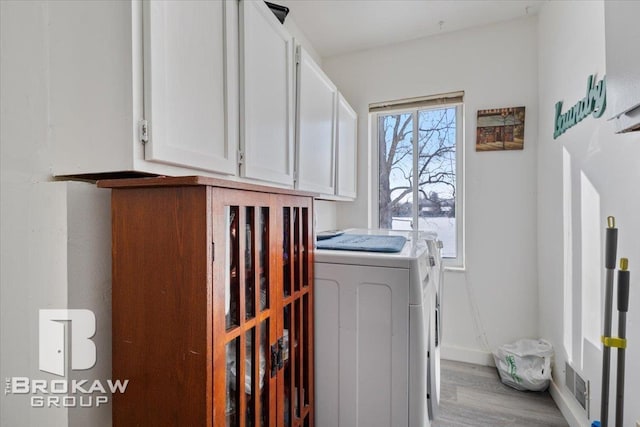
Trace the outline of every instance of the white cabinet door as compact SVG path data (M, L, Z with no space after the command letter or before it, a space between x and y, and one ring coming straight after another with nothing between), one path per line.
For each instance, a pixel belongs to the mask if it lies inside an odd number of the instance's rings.
M299 61L297 79L297 112L298 116L297 129L297 188L310 191L333 195L335 191L335 142L337 94L337 90L335 86L302 47L298 47L298 53Z
M605 7L606 65L607 117L615 117L616 132L621 132L633 130L640 131L640 56L634 48L640 38L640 28L637 24L638 16L640 16L640 2L609 1L604 3Z
M48 43L50 51L49 110L54 155L52 168L54 175L75 175L96 177L135 173L170 175L216 175L237 173L238 109L238 2L154 1L119 1L80 2L57 1L48 3ZM144 145L139 130L145 119L147 123L148 141Z
M52 171L54 175L81 175L133 170L133 149L143 150L137 138L137 121L142 119L142 74L135 72L142 69L142 17L140 4L122 1L112 2L72 2L56 1L46 3L47 22L48 74L48 117L53 152Z
M149 160L234 175L237 170L238 115L237 46L237 3L224 1L147 1L143 7L144 18L145 92L145 117L148 123L149 138L145 148L145 158Z
M357 115L341 94L339 94L338 107L338 133L337 156L337 195L351 198L355 198L357 194Z
M240 2L241 90L240 108L242 121L241 132L241 143L243 154L240 171L243 177L264 180L293 187L293 72L293 40L263 1L243 0Z

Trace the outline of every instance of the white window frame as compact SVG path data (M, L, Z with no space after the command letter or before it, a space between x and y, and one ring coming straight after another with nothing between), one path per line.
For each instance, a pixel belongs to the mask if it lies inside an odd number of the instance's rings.
M465 209L465 177L464 173L465 157L465 142L464 102L453 102L436 105L413 106L409 108L388 109L369 113L369 153L368 160L370 173L369 180L369 207L368 224L369 228L379 228L379 166L378 149L379 145L378 134L378 120L379 116L408 113L412 113L421 110L456 106L456 112L456 188L456 194L455 198L456 208L456 258L443 258L444 265L447 270L465 270ZM417 217L418 213L414 206L413 213L413 224L418 224ZM414 131L416 136L418 123L415 116L413 121ZM418 200L417 187L413 189L414 195L414 200ZM418 159L414 158L414 164Z

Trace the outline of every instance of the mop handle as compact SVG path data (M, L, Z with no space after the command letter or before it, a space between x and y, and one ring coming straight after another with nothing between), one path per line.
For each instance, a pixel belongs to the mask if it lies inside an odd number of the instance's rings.
M628 258L621 258L620 263L620 269L618 272L618 311L623 312L628 312L629 299L629 293L630 273L628 270Z
M608 228L606 229L605 258L605 268L611 270L615 269L616 265L617 251L617 246L618 230L615 226L615 219L612 215L607 218Z
M625 362L626 332L626 315L628 310L629 298L629 291L630 273L628 270L628 259L621 257L620 264L620 269L618 272L618 305L619 317L618 326L619 330L618 337L624 345L617 349L617 371L616 394L616 427L623 427L624 409Z
M618 231L615 227L615 219L612 215L607 218L607 224L605 246L605 264L606 270L605 297L605 305L603 342L611 337L612 310L613 288L613 271L616 265ZM601 407L601 421L602 427L608 427L609 392L610 372L610 347L606 345L603 348L602 380Z

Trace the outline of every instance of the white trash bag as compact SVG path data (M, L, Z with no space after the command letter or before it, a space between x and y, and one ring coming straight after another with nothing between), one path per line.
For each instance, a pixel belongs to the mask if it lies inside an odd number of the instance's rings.
M551 377L551 358L553 354L553 350L552 346L548 341L541 339L536 340L532 339L521 339L512 344L506 344L500 347L493 353L496 366L502 382L507 385L519 390L542 391L547 389L550 383Z

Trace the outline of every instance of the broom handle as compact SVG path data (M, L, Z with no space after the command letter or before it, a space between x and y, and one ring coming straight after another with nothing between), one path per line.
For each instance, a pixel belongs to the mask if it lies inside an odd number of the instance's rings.
M612 310L613 288L614 270L616 266L618 229L615 226L615 218L611 216L607 218L608 226L606 230L605 253L605 267L606 269L604 326L603 337L611 337ZM603 348L602 381L601 406L601 427L608 427L609 392L610 372L610 348L606 344Z
M630 274L628 270L628 261L625 257L620 260L620 269L618 272L618 309L619 313L618 330L619 330L618 337L623 340L626 340L626 317L628 309L629 297L629 288ZM617 359L616 405L616 427L623 427L624 409L625 363L625 343L622 347L618 348Z

